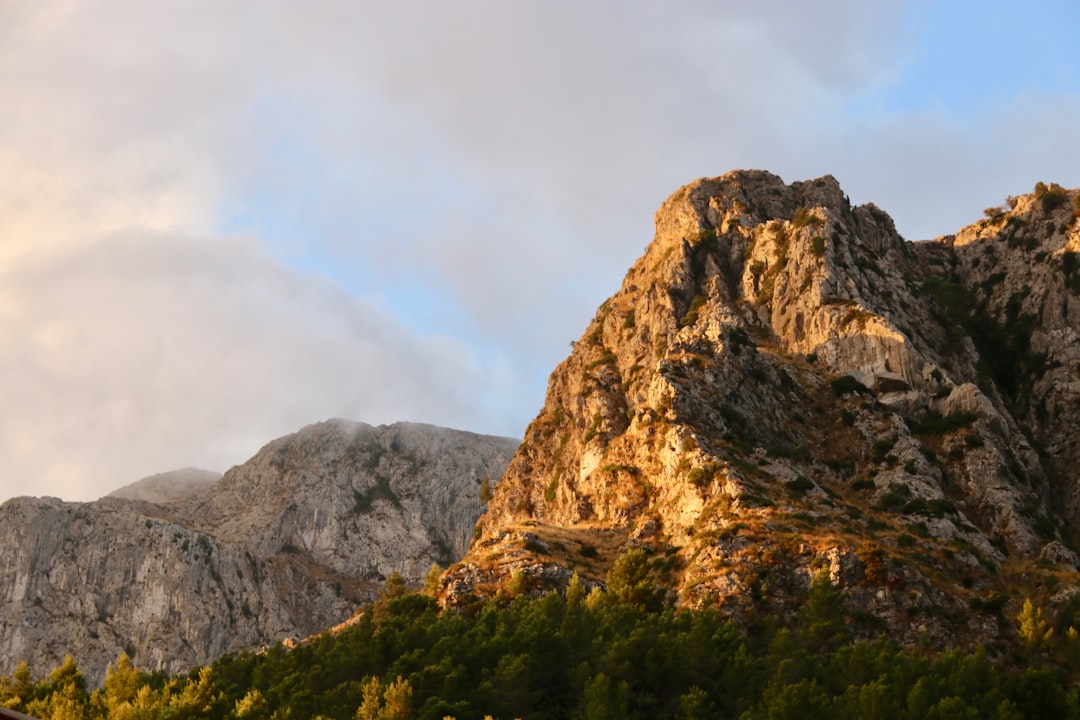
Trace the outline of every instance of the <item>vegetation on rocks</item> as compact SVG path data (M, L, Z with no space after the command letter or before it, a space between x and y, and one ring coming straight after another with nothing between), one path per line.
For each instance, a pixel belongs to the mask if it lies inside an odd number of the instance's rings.
M209 666L176 676L141 673L125 654L112 664L102 687L91 691L70 659L46 677L35 680L22 665L11 677L0 678L0 704L42 718L61 720L115 720L137 718L200 718L243 719L298 718L416 720L487 717L545 719L568 718L879 718L1080 718L1080 702L1073 681L1080 672L1080 643L1074 631L1058 634L1030 602L1015 622L1021 641L1006 649L934 652L926 648L902 649L886 637L871 641L854 640L845 627L859 619L844 615L837 588L820 574L790 627L768 620L744 629L714 610L685 611L640 600L647 591L633 557L612 576L611 590L586 592L575 580L564 594L494 598L470 615L440 611L429 596L396 594L368 607L353 625L291 648L278 644L262 652L225 656Z

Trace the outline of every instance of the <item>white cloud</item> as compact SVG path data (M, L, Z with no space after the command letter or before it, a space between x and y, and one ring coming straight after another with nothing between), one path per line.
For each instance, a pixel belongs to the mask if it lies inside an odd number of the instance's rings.
M123 234L104 237L85 249L52 254L2 277L4 310L0 317L0 393L6 400L0 419L0 495L54 493L73 499L87 499L163 468L195 464L221 469L247 458L264 442L308 423L334 416L361 417L370 422L391 422L402 418L491 429L503 423L497 401L512 390L509 375L490 357L482 361L459 343L444 338L411 336L391 317L311 277L299 275L265 256L252 243L233 238L204 239L164 235Z

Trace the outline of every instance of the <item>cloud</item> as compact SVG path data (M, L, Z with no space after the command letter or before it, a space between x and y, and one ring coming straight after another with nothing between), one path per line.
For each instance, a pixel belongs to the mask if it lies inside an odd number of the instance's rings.
M361 417L372 423L409 419L491 430L506 422L498 407L504 395L513 396L513 376L494 358L480 358L458 342L442 337L416 337L387 315L314 277L301 275L266 257L250 240L135 234L114 234L76 251L51 254L2 277L0 392L7 402L0 418L0 473L3 495L48 492L73 499L90 499L124 483L165 468L194 464L220 469L243 460L270 439L326 417Z

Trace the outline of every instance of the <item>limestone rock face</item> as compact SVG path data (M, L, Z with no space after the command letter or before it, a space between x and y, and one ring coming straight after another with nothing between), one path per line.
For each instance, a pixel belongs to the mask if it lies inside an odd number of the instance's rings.
M484 474L498 480L518 441L410 423L378 427L336 420L320 423L269 443L254 457L192 495L190 473L180 473L181 493L162 486L169 474L138 483L93 503L66 503L53 498L16 498L0 506L0 672L8 675L22 659L39 675L46 673L71 653L90 682L100 682L109 663L125 650L142 669L176 671L211 661L223 653L311 635L344 620L362 603L372 599L389 573L398 571L416 585L435 561L445 566L463 554L480 511L479 486Z
M789 185L766 171L738 171L685 185L656 212L656 237L551 377L546 400L495 493L471 552L443 578L447 604L466 604L504 587L511 570L539 589L563 567L598 581L619 551L642 545L654 553L654 579L684 605L718 605L739 618L794 610L816 573L827 572L875 628L912 641L928 632L943 638L985 640L998 634L1004 617L997 593L1017 594L1007 577L1055 562L1056 582L1075 575L1067 529L1053 499L1063 498L1068 519L1080 512L1078 468L1080 267L1074 191L1049 211L1033 195L1018 199L1008 212L932 242L906 243L883 211L872 205L852 207L832 176Z

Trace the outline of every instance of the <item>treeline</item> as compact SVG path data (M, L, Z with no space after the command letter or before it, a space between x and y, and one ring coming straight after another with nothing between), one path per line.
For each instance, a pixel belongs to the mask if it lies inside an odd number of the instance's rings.
M824 578L815 583L794 627L765 624L745 633L716 611L680 611L662 604L626 563L607 591L587 593L577 581L563 594L493 599L471 614L441 613L429 596L394 591L367 609L356 625L291 649L278 645L263 653L231 655L181 677L143 674L124 655L110 668L103 687L92 692L70 660L38 682L21 669L0 681L0 704L45 720L139 720L155 718L324 718L372 720L497 718L538 720L562 718L746 718L750 720L796 718L972 718L977 720L1080 717L1077 690L1070 685L1068 657L1050 655L1050 629L1032 613L1027 634L1007 663L993 662L985 651L926 653L903 650L887 639L858 642L845 633L839 593Z

